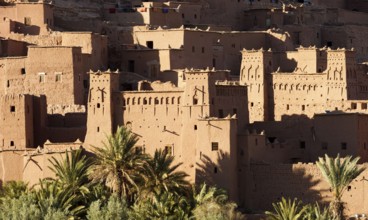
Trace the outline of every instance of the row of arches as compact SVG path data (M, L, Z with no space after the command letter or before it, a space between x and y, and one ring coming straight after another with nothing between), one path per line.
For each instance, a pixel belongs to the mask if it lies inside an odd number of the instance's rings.
M181 99L181 97L154 97L156 98L150 97L131 97L133 98L128 97L127 99L123 98L123 106L130 105L161 105L166 104L166 105L170 104L174 105L175 104L180 105Z
M304 85L299 84L293 85L295 84L288 85L290 84L279 84L275 83L273 86L274 90L278 89L279 90L287 90L291 91L295 89L296 90L300 90L305 91L305 90L309 91L313 90L315 92L318 86L319 85L313 84L315 85L310 85L302 84Z

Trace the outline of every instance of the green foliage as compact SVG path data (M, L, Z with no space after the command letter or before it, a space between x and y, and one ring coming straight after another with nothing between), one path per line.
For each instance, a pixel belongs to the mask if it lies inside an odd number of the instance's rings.
M328 207L326 208L321 209L321 208L317 202L314 204L309 204L305 206L305 211L303 219L306 220L334 220L334 219Z
M178 170L181 164L174 164L174 157L169 155L164 150L157 150L152 157L139 152L134 148L138 137L125 127L118 127L117 132L107 138L107 142L100 148L95 148L95 157L87 158L81 150L68 152L60 159L53 157L48 161L52 164L49 168L55 173L55 178L45 178L29 190L26 183L13 181L6 183L0 191L0 219L39 220L90 219L88 220L127 219L187 220L192 219L243 219L243 215L236 211L236 205L228 201L227 193L220 189L203 184L197 192L195 186L190 191L190 184L184 179L189 175Z
M121 200L115 196L111 196L108 201L107 205L103 206L101 206L101 202L102 201L98 200L92 203L87 213L87 219L90 220L108 220L112 219L116 220L123 219L128 219L128 209L126 201L123 199Z
M173 192L183 194L188 191L189 187L189 183L185 179L188 175L184 172L176 170L182 164L180 163L173 166L174 157L169 155L164 151L160 149L155 151L154 156L147 159L143 166L143 172L144 183L142 191L143 196L149 196L153 193L159 194L162 192Z
M267 219L272 220L297 220L302 219L306 209L306 207L303 207L301 201L297 201L297 199L291 200L290 197L287 201L284 197L280 202L274 203L272 205L274 209L275 212L266 212L267 218Z
M74 193L72 194L77 194L86 197L89 192L88 185L89 184L88 173L87 174L88 169L92 162L84 155L82 155L82 150L80 149L75 151L71 151L70 155L65 151L65 159L59 160L54 157L50 160L49 160L52 165L50 168L55 174L59 183L60 183L61 187L70 189Z
M131 219L138 219L169 220L184 220L189 218L190 213L190 209L188 209L188 205L185 197L172 193L164 191L165 192L159 193L154 192L152 197L145 200L138 201L132 208L131 216L130 214Z
M39 189L35 191L36 200L43 216L45 216L49 213L54 210L62 212L69 216L75 216L82 212L86 208L82 205L78 205L77 195L73 194L72 189L64 188L60 187L59 182L52 180L44 180L39 182Z
M23 193L27 192L28 188L28 184L22 181L9 181L5 183L3 187L0 191L0 197L17 198L19 198Z
M142 174L138 171L142 170L143 164L146 158L145 154L141 154L134 149L134 147L138 140L137 136L128 129L124 127L118 127L116 133L108 137L108 143L104 142L101 148L94 147L94 152L96 156L95 162L92 166L89 173L93 182L104 183L112 187L113 192L120 197L124 196L132 198L135 192L139 191L138 183L142 178Z
M31 193L26 193L28 194L23 194L21 195L17 198L5 197L1 206L0 207L0 219L3 220L13 219L20 220L41 220L42 218L42 214L37 204L33 194Z
M343 219L343 213L344 207L342 201L341 203L341 198L348 185L366 169L364 167L358 168L357 164L360 158L358 157L354 158L354 159L350 156L341 159L339 155L335 158L332 158L325 154L325 158L320 158L316 163L322 173L322 174L325 179L330 185L333 192L334 200L331 204L331 208L333 212L334 217L338 219Z
M209 187L205 184L202 184L198 194L193 186L193 191L192 202L191 200L193 211L193 215L195 219L206 219L210 220L215 219L213 220L227 219L236 220L246 218L242 214L236 211L236 204L228 201L227 193L224 190L213 187Z

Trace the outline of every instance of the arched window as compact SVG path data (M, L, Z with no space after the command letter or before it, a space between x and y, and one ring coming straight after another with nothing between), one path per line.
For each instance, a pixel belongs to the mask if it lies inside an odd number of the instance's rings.
M133 96L132 101L132 105L135 105L135 98Z
M178 105L179 103L180 105L181 97L178 97L177 101Z
M147 104L151 105L152 103L152 99L153 98L149 97L149 103Z
M127 98L127 100L126 104L129 105L130 103L130 98Z
M145 97L143 100L143 105L147 105L147 99Z
M167 97L166 100L166 104L169 104L169 97Z
M171 104L175 104L175 97L172 97L172 101Z
M159 104L159 99L156 97L154 100L154 104L157 105Z
M141 101L141 100L140 96L137 100L137 104L140 105Z

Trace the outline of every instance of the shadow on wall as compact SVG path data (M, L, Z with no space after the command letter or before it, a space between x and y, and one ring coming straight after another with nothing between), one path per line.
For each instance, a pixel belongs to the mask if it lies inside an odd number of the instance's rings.
M15 28L14 32L16 33L20 33L32 35L39 35L40 33L40 27L35 25L29 25L18 22L15 22Z
M262 213L267 210L272 210L272 203L280 201L282 197L289 198L297 198L303 201L304 204L318 202L323 205L327 205L327 201L323 199L326 195L330 194L329 190L319 187L321 182L319 172L317 167L309 164L275 164L271 165L267 164L251 164L250 169L250 175L246 175L249 179L247 180L249 189L247 189L248 195L245 196L246 204L246 209L258 213Z
M195 181L198 185L199 184L205 183L209 185L216 185L221 188L225 188L228 192L230 190L226 188L224 183L226 183L228 179L227 180L226 176L231 174L227 171L230 163L230 157L228 153L224 153L224 152L220 150L217 154L217 160L212 160L209 156L202 154L201 156L200 163L196 163L196 176Z

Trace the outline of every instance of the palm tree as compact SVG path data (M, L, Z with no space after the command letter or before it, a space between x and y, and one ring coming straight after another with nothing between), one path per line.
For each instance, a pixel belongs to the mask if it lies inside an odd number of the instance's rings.
M321 158L316 163L325 179L330 185L333 192L334 199L331 204L332 211L335 218L339 220L343 219L343 212L344 208L343 204L341 200L343 194L348 185L365 170L365 168L356 166L359 160L359 156L353 159L351 155L342 159L338 154L336 158L332 158L325 154L325 159Z
M225 191L221 189L214 187L209 187L208 188L206 184L201 184L198 194L193 186L192 207L192 214L193 214L192 218L196 219L213 220L227 219L232 220L236 220L245 219L245 216L240 213L241 212L236 211L237 206L235 203L228 201L228 197Z
M71 190L75 194L82 195L80 196L86 197L90 192L88 188L89 183L88 174L88 170L92 162L85 156L87 155L82 155L82 148L77 150L70 153L65 152L65 159L59 160L53 157L49 160L52 165L50 168L55 174L59 182L63 188L67 188Z
M48 179L42 179L38 185L38 190L34 192L37 202L42 214L42 216L46 216L49 212L59 211L64 213L70 216L76 216L84 212L86 207L84 205L80 205L76 204L78 199L78 196L72 192L71 188L63 188L59 182L54 180Z
M150 197L145 200L139 200L132 206L132 210L130 213L130 219L146 219L159 220L163 219L170 220L189 220L190 210L186 208L189 206L185 197L174 193L165 191L158 193L154 191Z
M94 153L96 157L95 162L91 167L89 174L93 182L101 182L106 184L112 188L113 192L119 197L125 196L127 197L132 196L135 192L139 190L137 183L142 177L141 172L146 156L135 150L134 147L138 140L137 136L128 129L124 127L118 127L116 133L115 133L107 138L107 143L103 142L103 146L100 148L94 147Z
M301 201L297 201L297 199L291 200L290 198L287 200L283 197L280 202L274 203L272 205L274 209L275 212L272 212L266 211L267 219L272 220L297 220L302 219L306 209L306 207L302 207Z
M0 189L0 197L16 198L16 199L20 197L23 194L28 191L28 183L26 183L22 181L9 181L4 184L2 189Z
M153 157L151 157L145 162L143 167L144 177L143 196L148 197L146 196L154 192L159 194L164 191L169 192L175 192L181 194L188 192L189 187L189 183L185 179L188 175L184 172L176 170L182 164L180 163L173 166L174 157L167 154L167 152L160 149L161 150L156 150Z
M305 212L303 218L303 220L335 220L330 211L329 208L321 208L319 204L317 202L314 204L309 204L305 206Z

